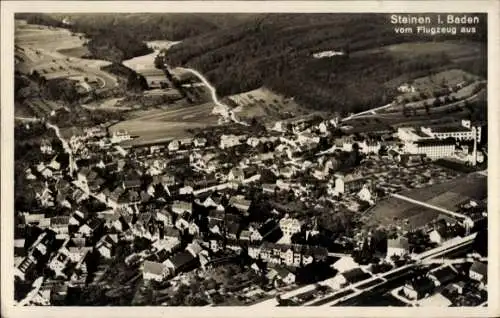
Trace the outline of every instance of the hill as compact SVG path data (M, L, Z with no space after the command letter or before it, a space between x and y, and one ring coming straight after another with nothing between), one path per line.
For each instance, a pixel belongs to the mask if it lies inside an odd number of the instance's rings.
M186 65L202 72L217 88L218 94L225 96L255 89L264 86L285 96L294 97L297 102L312 108L347 113L383 105L393 99L397 86L407 78L420 77L451 68L462 69L482 77L486 76L486 46L482 44L486 36L485 25L478 27L479 32L473 35L459 34L453 36L439 35L396 34L387 14L267 14L257 16L250 21L245 21L231 28L224 28L188 38L168 51L166 61L170 66ZM314 58L313 54L329 51L340 52L345 54L324 58ZM429 42L419 49L404 49L404 45L415 42ZM462 53L458 59L455 53L458 49ZM443 41L450 44L442 46Z
M76 33L84 33L90 40L87 45L91 58L107 60L113 62L118 62L153 52L144 42L154 40L168 40L177 41L196 36L207 32L214 31L234 25L252 18L250 14L227 15L217 14L192 14L170 13L134 13L126 14L104 13L74 13L62 14L21 13L16 15L16 19L25 19L28 23L58 27L65 27ZM63 19L68 19L71 25L63 24Z

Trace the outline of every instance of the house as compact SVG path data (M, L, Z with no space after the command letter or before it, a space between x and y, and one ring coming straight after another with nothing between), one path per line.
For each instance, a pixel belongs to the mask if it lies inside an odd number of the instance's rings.
M192 213L192 203L190 202L175 200L177 201L174 201L171 208L173 212L179 215L181 215L185 212Z
M241 231L239 238L240 241L242 241L246 242L250 241L251 237L251 232L248 230L245 230Z
M241 140L245 138L246 136L226 135L222 135L220 138L220 143L219 147L222 149L225 149L233 147L241 144Z
M198 242L195 241L191 243L186 247L186 251L187 251L193 255L195 257L197 257L203 249Z
M448 298L444 296L440 293L437 293L423 299L418 303L419 307L428 307L439 308L448 307L453 304L452 303Z
M487 266L484 262L475 261L472 265L469 271L469 277L474 280L479 282L486 286L487 282Z
M132 139L132 138L126 131L120 130L121 131L117 131L113 132L112 137L111 135L110 142L113 144L120 143L124 141Z
M387 246L387 253L386 258L390 259L393 255L401 257L409 252L409 246L408 239L404 237L399 237L395 239L388 239Z
M165 279L170 273L168 266L164 264L146 260L147 261L144 261L142 269L143 273L143 279L146 280L150 280L161 281Z
M429 234L429 237L430 241L435 243L439 245L443 243L447 236L447 231L445 227L436 227L436 228L432 230Z
M172 152L175 151L179 150L180 144L178 140L175 140L171 141L168 145L168 150Z
M403 292L408 299L415 300L419 300L424 298L430 295L434 291L435 287L434 281L429 278L425 277L424 278L418 279L406 284L403 288Z
M127 179L123 181L123 188L127 190L138 189L141 187L141 181L139 177L137 175L136 177L128 178Z
M251 204L251 201L238 196L233 196L235 197L231 197L229 201L229 205L237 209L242 212L246 213L248 211Z
M225 228L226 238L233 240L236 240L238 237L239 231L239 227L240 227L239 223L231 222L227 222Z
M156 220L162 222L163 222L164 226L167 227L171 227L174 225L173 221L173 217L171 213L165 208L162 209L157 211L156 214Z
M399 92L404 93L414 93L416 90L416 88L410 84L408 83L402 83L397 89Z
M359 267L359 264L355 262L353 258L349 256L345 257L342 257L331 266L340 273L342 273L353 269Z
M101 228L103 224L101 219L96 218L91 218L84 224L79 228L78 232L83 235L87 237L91 237Z
M283 168L279 170L279 175L287 179L291 178L294 174L294 170L292 168L288 167L283 167Z
M405 143L404 151L411 154L421 154L433 160L448 157L453 157L455 153L456 146L456 142L453 138L443 139L439 139L427 139L421 140L414 142L409 142Z
M115 245L118 243L118 239L117 235L106 234L108 235L104 235L97 243L96 246L96 250L99 252L101 256L108 259L112 257L114 250Z
M352 269L339 274L343 276L346 282L346 283L353 284L367 279L372 277L370 274L364 271L359 267Z
M174 238L171 237L167 238L161 239L153 243L152 246L154 248L158 251L160 251L164 250L168 252L171 252L180 246L181 243L179 238Z
M173 273L178 273L192 268L196 266L197 262L196 264L197 258L190 252L185 250L175 254L171 258L164 262L165 266Z
M177 229L173 227L165 227L164 232L164 236L165 238L174 239L180 239L181 237L181 232Z
M465 285L466 285L464 281L460 281L451 285L451 289L456 291L459 294L463 294L464 289Z
M291 237L292 235L301 231L301 224L298 220L294 218L284 217L279 222L280 229L281 229L284 235L289 236Z
M69 228L69 224L70 216L57 216L50 218L50 228L57 234L68 234Z
M446 286L446 285L454 280L458 275L451 267L447 266L448 267L441 268L437 270L435 270L429 273L428 276L431 280L433 280L436 287L442 286Z
M45 139L41 141L40 147L40 151L44 154L51 154L53 153L53 149L50 141L49 141Z
M369 182L369 178L355 175L348 174L346 175L339 173L335 173L335 191L338 193L349 193L356 192L360 190Z
M202 137L198 137L200 138L194 138L193 143L195 147L204 147L206 145L207 141L207 139Z
M244 181L245 180L245 176L244 171L240 168L236 167L232 169L231 169L228 175L228 181L232 181L240 183Z

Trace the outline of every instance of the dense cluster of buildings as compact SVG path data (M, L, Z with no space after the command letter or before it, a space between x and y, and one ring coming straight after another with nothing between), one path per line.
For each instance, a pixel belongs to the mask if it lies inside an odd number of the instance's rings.
M41 231L31 244L15 241L20 251L16 256L16 275L23 280L47 266L53 273L53 279L62 279L74 285L85 284L88 255L95 250L103 260L114 258L118 244L140 240L149 242L145 251L136 251L126 259L130 263L140 263L144 280L162 281L197 268L207 268L218 261L221 251L246 252L251 259L269 264L273 274L289 282L295 281L293 269L326 261L330 252L324 246L295 243L294 236L304 233L309 238L319 233L317 224L292 208L287 197L291 195L310 208L329 202L355 210L359 203L374 205L377 200L374 185L390 171L392 165L408 164L407 156L423 156L431 160L455 155L457 142L466 138L479 142L478 130L465 121L455 135L445 135L437 128L400 128L390 140L373 136L333 136L337 121L301 120L252 135L221 130L166 142L139 146L121 146L133 137L122 131L110 133L102 126L62 132L63 140L43 140L38 151L48 160L37 163L25 172L36 203L32 211L17 211L22 218L18 226L24 230L35 227ZM410 253L407 238L388 239L387 260ZM249 190L256 188L274 204L266 213ZM60 160L54 142L68 144L71 160ZM362 158L385 158L378 165L363 172ZM325 187L326 193L320 198L313 196L316 190L313 183L303 180L314 180Z

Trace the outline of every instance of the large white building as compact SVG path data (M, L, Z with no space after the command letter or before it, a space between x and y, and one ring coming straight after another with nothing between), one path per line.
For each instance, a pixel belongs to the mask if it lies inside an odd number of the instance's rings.
M473 140L475 136L479 144L481 141L481 134L482 130L479 126L477 127L472 125L470 120L462 120L461 125L444 126L436 127L420 127L420 130L410 127L399 127L397 133L397 137L404 142L418 141L428 139L444 139L451 138L459 140Z
M405 143L405 147L404 149L406 153L415 154L423 154L432 159L436 159L453 156L455 152L455 141L452 139L427 139L419 141Z

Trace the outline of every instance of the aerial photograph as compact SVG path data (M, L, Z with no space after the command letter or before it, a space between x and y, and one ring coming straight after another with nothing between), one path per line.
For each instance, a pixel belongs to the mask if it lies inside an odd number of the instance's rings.
M476 13L16 13L14 36L14 257L13 272L15 306L250 306L261 308L300 306L333 307L488 307L488 200L487 13Z

